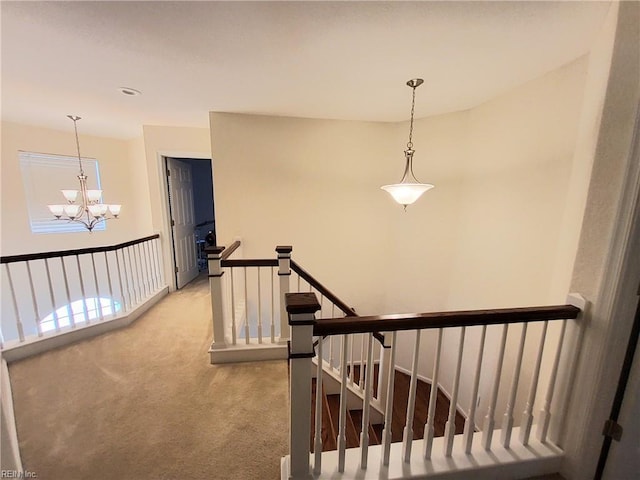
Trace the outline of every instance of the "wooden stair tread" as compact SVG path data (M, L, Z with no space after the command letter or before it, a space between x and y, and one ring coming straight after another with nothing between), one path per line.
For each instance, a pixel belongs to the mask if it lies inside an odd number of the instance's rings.
M377 445L381 443L381 437L382 427L380 424L380 434L374 429L372 424L370 422L368 426L369 441L369 445ZM358 435L361 435L363 410L351 410L350 412Z
M335 450L337 449L336 440L337 436L332 424L326 394L323 386L322 399L322 415L321 436L323 451ZM312 381L312 411L311 426L310 451L314 452L315 424L315 410L316 388L316 381L315 377Z
M346 446L348 448L353 448L359 446L359 434L358 434L349 410L346 411L346 424L345 428ZM339 432L339 422L340 400L340 395L336 394L332 395L327 395L327 398L330 414L334 428L337 433Z
M337 450L337 435L339 428L340 395L326 395L323 387L322 423L321 432L323 451ZM410 383L410 376L402 372L395 371L394 400L391 425L392 435L392 442L401 442L406 416L408 395ZM430 393L430 385L425 382L418 380L416 397L415 410L413 421L414 439L421 439L424 435L424 428L427 418ZM347 410L346 421L346 448L355 448L359 446L362 423L362 410ZM434 430L435 436L443 436L448 416L450 402L444 393L439 389L436 401L435 421ZM369 424L369 445L381 444L383 426ZM456 412L456 434L463 433L465 419L460 413ZM315 413L313 413L311 420L311 450L313 452ZM315 379L312 380L312 411L315 412ZM354 367L354 379L356 383L359 378L359 366ZM377 364L374 376L377 380Z

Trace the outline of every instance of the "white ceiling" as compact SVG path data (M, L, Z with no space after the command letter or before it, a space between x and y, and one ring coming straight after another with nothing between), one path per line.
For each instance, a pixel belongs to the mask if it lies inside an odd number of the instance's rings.
M417 90L416 117L466 109L567 63L588 52L608 10L610 2L155 2L1 2L2 77L2 119L63 129L72 128L66 114L82 115L81 132L128 138L140 135L142 124L208 127L208 111L221 111L324 118L385 121L408 119L411 90L403 84L412 77L423 77L426 83ZM128 98L116 90L123 86L139 89L144 95Z

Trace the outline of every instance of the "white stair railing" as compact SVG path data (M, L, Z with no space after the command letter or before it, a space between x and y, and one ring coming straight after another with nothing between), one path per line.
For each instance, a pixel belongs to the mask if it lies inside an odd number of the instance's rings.
M160 292L166 290L161 264L160 241L158 234L116 245L1 257L0 262L2 269L2 298L9 298L11 302L2 302L1 347L5 351L81 329L85 327L126 316Z
M578 318L585 305L581 297L571 295L567 305L494 310L324 319L315 318L310 312L320 310L320 303L306 292L302 300L295 294L287 295L289 319L292 329L291 357L291 448L289 456L283 459L283 479L316 478L421 478L448 475L453 471L472 473L482 470L484 476L519 478L557 472L563 452L544 437L551 421L559 421L564 413L561 408L552 413L552 400L563 347L567 320ZM317 440L314 453L310 456L308 424L315 415L316 439L321 438L322 403L317 390L316 411L310 412L310 393L305 393L300 403L297 397L310 381L311 369L306 366L314 353L310 348L312 335L329 338L341 338L340 372L342 377L339 431L337 437L337 451L320 453ZM366 334L366 365L361 365L360 378L364 378L362 431L358 448L347 448L345 438L348 375L351 343L347 337L356 334ZM399 329L415 331L410 390L402 443L393 443L391 434L396 353L398 346L396 333ZM372 341L373 331L384 330L388 349L383 350L380 357L391 365L381 367L381 379L389 393L384 402L384 426L380 445L370 445L367 433L368 421L365 417L374 394L371 384ZM433 362L432 384L426 425L423 439L414 439L412 429L416 396L415 380L420 366L420 333L434 328L437 333ZM551 365L547 390L540 415L534 418L536 396L542 382L541 367L545 360L548 324L556 320L562 324L557 347L545 364ZM456 434L455 422L462 373L468 368L472 382L470 406L463 430ZM439 379L452 378L450 402L446 425L436 425L435 408ZM443 370L443 337L448 331L457 332L457 347L449 354L451 371ZM498 396L504 366L507 352L514 358L510 384L504 400ZM485 425L480 433L476 424L477 406L482 388L490 397ZM542 322L542 328L536 349L526 349L530 322ZM481 385L483 362L488 353L498 353L489 378ZM526 387L521 426L514 424L522 417L516 414L518 392ZM491 443L497 414L504 418L498 444ZM467 346L477 351L475 355L463 355L467 338L479 338L479 343ZM519 335L518 342L509 342L508 331L511 324ZM531 426L536 419L538 423L539 438L531 439ZM529 377L521 371L524 364L534 366ZM486 331L495 329L498 334L495 344ZM319 342L317 353L321 358L325 350ZM520 379L530 378L527 387ZM522 477L518 476L518 466L522 466ZM437 429L445 437L436 437ZM303 303L305 311L296 310ZM303 336L296 332L304 327Z
M341 315L355 315L354 311L325 287L291 258L292 246L276 246L276 258L266 259L254 259L234 258L233 254L240 250L242 241L236 241L230 247L212 246L206 247L208 263L213 329L213 339L210 352L212 363L256 360L270 358L285 358L287 341L290 333L284 299L286 293L314 292L319 298L318 318L331 318ZM340 369L337 362L335 340L331 338L328 347L323 354L325 362L324 367L339 375ZM354 367L358 364L356 357L352 357L347 370L353 384ZM264 350L280 347L281 357L264 355ZM365 351L359 346L350 350L363 357ZM364 379L360 380L354 388L364 389Z

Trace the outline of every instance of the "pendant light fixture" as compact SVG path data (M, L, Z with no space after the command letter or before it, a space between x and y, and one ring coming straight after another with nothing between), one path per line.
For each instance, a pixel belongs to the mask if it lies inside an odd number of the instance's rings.
M68 115L67 117L73 121L74 125L76 143L79 166L79 174L77 177L80 184L80 190L60 190L67 201L67 204L61 205L48 205L49 210L55 216L56 220L64 220L82 224L90 233L95 226L102 222L112 218L118 218L122 206L118 204L102 204L102 190L93 190L87 188L87 177L84 173L81 159L77 127L77 121L82 118L78 116Z
M415 89L423 83L423 79L418 78L407 81L407 85L412 88L412 103L410 124L409 137L407 145L407 150L404 151L406 160L404 173L400 183L382 186L381 188L389 193L397 203L403 205L405 212L407 206L414 203L422 194L434 187L434 185L421 183L415 176L413 172L412 163L414 153L412 139L415 104Z

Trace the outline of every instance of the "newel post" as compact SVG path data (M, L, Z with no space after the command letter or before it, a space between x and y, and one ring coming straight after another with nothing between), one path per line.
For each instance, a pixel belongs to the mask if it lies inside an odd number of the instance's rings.
M315 313L321 308L314 293L287 293L285 297L286 310L288 314L288 322L291 327L291 338L289 351L290 373L290 379L289 458L289 466L288 479L293 480L311 479L309 441L310 437L311 409L311 391L312 359L314 355L313 340L313 326L315 322Z
M226 347L225 337L223 309L222 276L224 273L221 268L221 255L225 247L221 246L207 246L205 250L208 262L208 272L212 313L213 329L213 341L211 349Z
M283 343L289 339L289 328L285 297L289 293L290 289L291 261L292 246L277 246L276 249L278 261L279 290L280 292L280 342Z

